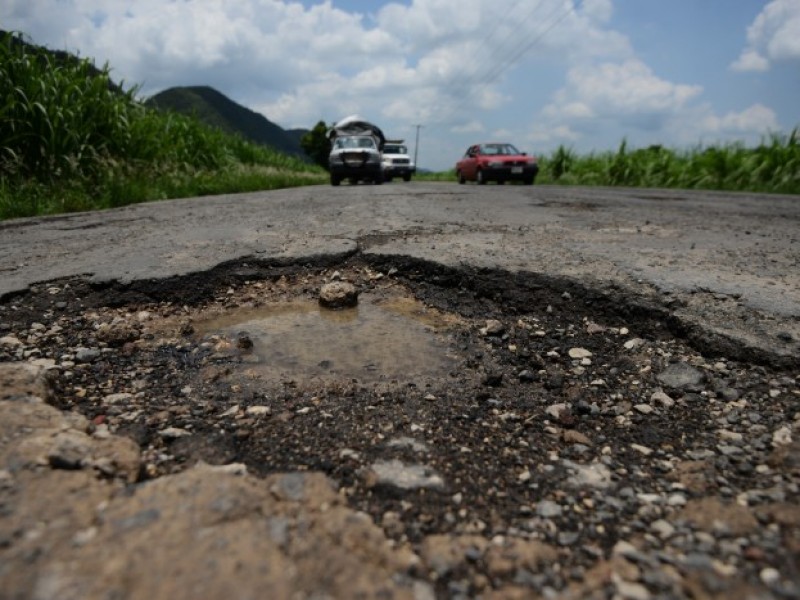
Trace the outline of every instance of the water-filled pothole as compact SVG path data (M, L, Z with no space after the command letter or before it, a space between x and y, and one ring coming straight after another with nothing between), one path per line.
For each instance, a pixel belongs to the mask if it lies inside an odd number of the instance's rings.
M360 382L409 382L446 376L456 363L456 357L450 350L449 332L459 322L458 318L429 308L410 297L362 294L357 307L333 310L321 307L316 300L298 300L271 304L256 308L240 309L197 323L197 331L207 339L217 340L217 347L232 349L237 346L249 373L270 379L333 380L356 380ZM247 344L240 343L244 339L250 340Z

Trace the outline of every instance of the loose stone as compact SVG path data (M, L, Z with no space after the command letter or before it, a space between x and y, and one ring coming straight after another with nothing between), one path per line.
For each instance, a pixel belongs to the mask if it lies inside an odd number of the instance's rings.
M335 309L356 306L358 302L358 293L354 285L348 282L342 281L335 281L321 286L319 297L319 302L323 307Z
M675 389L693 389L705 381L705 376L703 372L688 364L683 362L677 362L669 365L666 369L657 375L657 379L665 386Z
M440 476L427 466L415 464L408 465L398 460L393 459L388 461L379 461L371 465L370 470L375 479L375 484L381 484L405 490L411 490L421 488L429 488L438 489L443 488L444 482Z

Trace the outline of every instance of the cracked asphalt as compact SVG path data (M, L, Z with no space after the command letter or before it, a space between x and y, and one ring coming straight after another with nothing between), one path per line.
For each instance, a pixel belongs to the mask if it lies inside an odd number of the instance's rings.
M268 588L279 598L339 598L639 600L800 598L800 363L799 206L794 197L653 190L414 184L314 187L267 193L161 202L104 212L0 222L0 587L14 598L154 598L211 597L258 597ZM320 291L330 282L345 282L360 292L359 306L337 311L319 307ZM385 327L391 321L404 332L422 336L409 346Z
M670 190L507 186L459 186L452 184L418 182L383 186L310 187L271 192L167 201L98 212L0 222L0 298L20 293L34 283L79 276L101 286L191 275L247 259L300 264L319 257L404 256L452 267L464 266L531 273L578 282L595 290L621 290L666 308L689 329L701 330L732 350L760 355L760 360L796 364L800 344L800 201L790 196Z

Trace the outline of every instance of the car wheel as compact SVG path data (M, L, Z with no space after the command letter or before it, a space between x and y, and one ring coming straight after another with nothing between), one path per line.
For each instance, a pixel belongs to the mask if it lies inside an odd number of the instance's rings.
M334 175L330 175L330 182L332 186L339 186L340 184L340 178Z
M386 175L384 179L387 183L392 181L393 177L390 175Z
M384 183L384 179L382 176L374 179L374 184L377 185L381 185Z
M524 183L526 185L533 185L534 181L535 178L532 176L530 177L525 178Z
M459 170L457 173L457 179L459 184L464 184L466 183L466 179L461 171Z
M478 170L476 174L477 183L480 185L484 185L488 182L487 181L484 174L482 170Z
M411 179L411 175L409 174L407 174L403 176L403 180L406 182L409 182Z

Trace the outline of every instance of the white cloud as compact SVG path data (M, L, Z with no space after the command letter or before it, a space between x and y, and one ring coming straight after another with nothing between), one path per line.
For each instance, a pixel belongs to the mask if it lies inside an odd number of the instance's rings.
M760 104L755 104L740 112L729 112L720 117L712 114L708 115L703 121L703 130L708 133L719 133L727 136L743 134L748 135L760 135L772 131L777 131L779 127L776 114L771 109Z
M80 49L81 54L111 65L115 78L139 85L144 96L175 85L211 85L238 102L264 111L268 118L285 126L303 125L324 116L332 119L355 108L359 113L406 119L465 120L474 106L489 112L505 105L510 99L499 87L518 63L527 59L544 64L566 64L569 56L623 56L631 51L625 37L605 28L612 12L612 0L537 0L493 0L416 0L410 4L386 3L368 17L338 9L330 0L308 6L292 0L136 0L7 0L10 14L37 42L61 49Z
M626 139L635 147L656 144L680 146L693 145L702 140L756 142L767 133L781 130L777 116L773 110L761 104L755 104L740 111L731 111L719 116L708 103L701 103L703 90L702 86L674 83L657 76L647 65L636 59L630 59L623 62L576 66L568 72L566 85L553 94L553 101L542 109L536 123L528 130L527 139L541 147L552 149L562 144L574 144L584 151L596 149L597 139L604 139L606 148L614 142L608 138L613 133L617 142Z
M559 145L570 144L579 140L583 136L566 125L558 125L550 127L543 124L534 127L524 138L537 147L544 148L554 148Z
M481 122L477 121L473 120L473 121L452 127L451 130L454 133L479 133L484 132L485 128Z
M566 94L559 94L564 101L564 104L551 104L546 106L543 110L543 114L547 115L554 118L575 119L589 119L595 117L595 112L586 102L581 100L571 101L566 101Z
M611 0L585 0L583 6L582 12L586 17L599 24L606 24L610 21L613 11L613 4Z
M493 130L490 136L493 141L503 141L511 139L516 135L516 132L507 129L501 128Z
M767 71L773 63L787 61L800 62L800 0L772 0L762 10L747 30L747 45L737 60L730 65L732 69L740 71Z
M761 72L769 70L770 65L769 60L753 49L746 49L731 66L732 69L738 71L757 71Z
M455 3L450 0L419 0L408 6L397 3L392 3L385 6L378 12L377 19L379 27L387 31L392 31L397 38L404 41L405 49L414 52L423 51L450 41L474 34L480 30L482 23L482 17L486 9L484 0L465 0Z
M678 147L692 147L699 143L705 145L737 142L752 145L759 144L768 134L780 132L781 128L777 115L772 109L761 104L757 103L738 111L734 110L719 115L709 103L701 103L675 115L667 121L661 143Z
M410 5L388 4L378 11L375 21L385 37L387 52L364 52L370 63L362 68L354 58L352 74L323 91L315 84L313 76L273 103L260 104L265 113L279 122L294 122L308 117L300 112L304 99L313 91L319 106L330 107L368 98L380 108L360 111L394 119L447 122L468 121L473 110L494 111L506 105L511 98L500 90L503 77L515 67L512 59L564 63L567 55L626 55L630 49L624 36L600 28L610 16L611 0L588 0L579 12L572 11L572 0L541 0L534 4L521 0L499 0L490 6L483 0L418 0Z
M596 117L601 118L617 117L621 119L645 117L657 117L678 111L689 100L702 92L701 86L672 83L656 76L649 67L637 59L632 58L621 63L588 64L574 67L568 73L566 87L556 93L554 102L544 108L543 114L553 118L571 119Z

